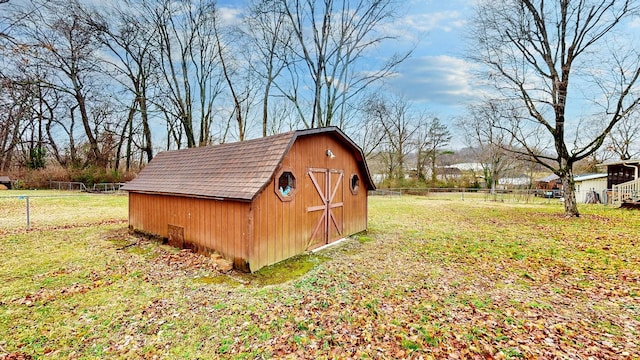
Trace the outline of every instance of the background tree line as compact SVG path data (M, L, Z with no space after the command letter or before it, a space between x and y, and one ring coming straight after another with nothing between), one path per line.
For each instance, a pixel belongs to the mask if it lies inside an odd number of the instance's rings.
M368 95L362 102L362 111L364 115L363 124L359 139L364 152L370 164L381 178L375 180L382 182L383 186L398 187L405 187L411 182L416 186L438 186L437 171L439 164L437 160L440 156L451 152L449 148L453 135L450 129L436 116L416 109L404 98L391 95L376 93Z
M0 169L6 171L17 165L35 169L45 167L46 159L72 169L92 167L115 171L135 169L152 159L158 150L192 147L273 134L293 129L336 125L344 129L357 126L352 120L365 89L389 74L409 53L392 54L381 59L371 53L393 38L382 31L383 26L394 19L396 8L392 0L252 0L239 16L209 0L124 0L93 7L76 0L32 0L1 3L0 40L1 61L0 68Z

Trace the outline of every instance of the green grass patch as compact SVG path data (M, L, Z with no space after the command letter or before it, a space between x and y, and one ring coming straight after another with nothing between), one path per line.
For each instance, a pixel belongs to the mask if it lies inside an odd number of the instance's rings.
M231 274L217 274L209 276L196 277L193 282L204 284L226 285L231 287L242 286L247 286L262 287L272 285L276 285L295 280L300 278L314 268L330 258L325 256L316 254L304 254L290 258L269 266L265 267L254 273L241 273L235 272Z
M256 272L249 274L237 274L236 276L241 279L244 283L260 287L264 286L281 284L298 279L325 261L329 259L328 257L316 254L303 254L284 260L272 265L264 267Z
M353 237L362 244L370 242L374 240L372 237L365 235L357 235Z

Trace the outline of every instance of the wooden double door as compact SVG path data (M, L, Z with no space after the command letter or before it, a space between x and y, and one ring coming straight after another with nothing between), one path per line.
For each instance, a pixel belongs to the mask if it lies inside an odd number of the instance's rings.
M309 198L312 200L306 210L308 222L312 224L313 230L309 239L307 249L311 249L319 247L340 239L343 237L344 197L344 171L337 169L309 168L307 171L307 179L311 182L312 194Z

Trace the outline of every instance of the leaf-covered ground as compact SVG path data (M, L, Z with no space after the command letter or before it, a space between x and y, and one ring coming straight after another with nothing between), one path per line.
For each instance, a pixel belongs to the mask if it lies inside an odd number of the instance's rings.
M400 198L370 198L370 231L319 254L307 256L253 275L219 274L210 261L127 234L124 223L0 233L0 358L293 358L591 358L640 359L640 212L595 206L581 208L582 218L564 219L560 204L518 204L435 200L407 196ZM297 263L310 271L290 278ZM123 221L119 215L101 221Z

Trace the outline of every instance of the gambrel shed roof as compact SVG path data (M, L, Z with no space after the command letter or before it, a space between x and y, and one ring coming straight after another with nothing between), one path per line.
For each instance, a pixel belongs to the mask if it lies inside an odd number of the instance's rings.
M250 201L269 183L282 160L297 138L320 133L331 133L352 151L365 177L364 181L371 190L375 188L364 159L361 149L339 129L335 127L293 131L271 136L239 142L164 152L159 153L139 174L136 178L125 185L123 190L147 193L155 193L212 198L223 198Z

